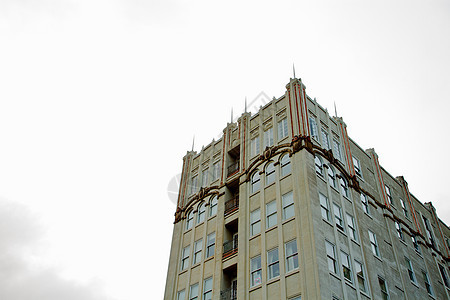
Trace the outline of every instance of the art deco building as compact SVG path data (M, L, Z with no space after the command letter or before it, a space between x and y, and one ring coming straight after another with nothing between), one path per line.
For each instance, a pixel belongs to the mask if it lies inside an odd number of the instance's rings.
M165 293L165 299L240 299L304 299L449 299L450 289L449 266L449 244L450 230L439 218L431 202L422 203L411 194L406 181L402 176L394 177L380 166L377 153L372 149L364 150L348 137L346 125L341 118L333 117L305 92L305 86L300 79L294 78L287 84L285 94L269 102L255 114L243 113L237 121L227 124L220 139L202 148L200 153L189 151L183 159L182 175L176 212Z

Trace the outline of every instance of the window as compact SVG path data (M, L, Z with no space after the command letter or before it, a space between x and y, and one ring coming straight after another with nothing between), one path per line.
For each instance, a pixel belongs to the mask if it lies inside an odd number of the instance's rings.
M274 182L275 180L275 169L274 164L275 163L271 162L266 166L265 173L265 180L266 186Z
M250 213L250 235L253 236L260 233L261 228L260 219L260 209L258 208Z
M199 206L197 214L197 224L198 224L204 221L206 213L206 207L205 203L203 203Z
M260 187L260 177L259 172L257 169L252 176L251 179L251 193L253 193L257 191L259 191Z
M195 284L190 286L189 300L197 300L198 298L198 283Z
M390 300L389 295L386 283L384 279L380 277L378 277L378 279L380 290L382 295L382 299L385 300Z
M276 201L274 200L267 204L266 205L266 228L269 228L276 225L277 223L277 216L276 205Z
M209 214L210 217L216 215L217 213L217 208L218 200L217 196L213 196L210 201Z
M375 233L369 230L368 232L369 234L369 239L371 244L371 248L374 255L378 257L380 256L379 250L378 248L378 244L377 242Z
M196 175L192 177L191 182L191 191L190 193L191 195L196 193L197 192L198 182L198 176Z
M294 209L293 192L291 191L281 196L283 197L282 198L283 214L283 220L286 220L294 216Z
M288 154L284 155L283 155L280 161L281 171L281 175L282 177L286 175L291 173L291 168L290 159Z
M194 249L193 260L193 264L199 263L201 261L202 257L202 238L194 243Z
M286 272L293 270L298 268L298 253L296 240L288 241L285 245L285 249L286 267Z
M370 214L369 205L367 197L364 193L361 193L360 195L360 199L362 204L363 210L365 213Z
M288 136L288 132L287 119L285 118L278 122L278 140L281 140Z
M250 153L251 157L252 157L260 153L260 147L259 140L259 136L257 136L252 139L251 138L250 149Z
M328 168L328 179L329 185L333 187L334 188L336 188L336 182L335 173L331 165L329 165Z
M217 180L219 177L219 163L218 161L214 163L212 169L213 167L213 169L212 178L213 176L212 181L213 181Z
M341 230L344 231L344 223L343 221L341 208L335 203L333 203L333 209L334 213L335 221L336 226Z
M204 171L203 169L202 176L202 187L207 187L208 185L208 179L209 169L205 169Z
M327 241L326 242L326 249L329 272L330 271L334 273L338 273L337 272L336 256L335 251L335 246L331 243Z
M206 254L206 258L213 256L215 251L215 231L207 236L207 241Z
M315 165L316 173L321 176L323 176L323 168L322 159L321 161L320 157L316 156L315 159Z
M261 257L259 254L259 256L252 258L250 262L250 275L251 287L257 285L261 284L262 281L261 276Z
M347 213L346 217L347 221L347 225L349 230L348 229L351 238L356 241L358 241L356 228L355 224L354 217Z
M330 217L328 200L326 196L320 193L319 194L320 204L321 208L321 212L322 218L328 221L330 221Z
M388 200L389 203L392 207L393 205L393 200L391 194L390 187L386 185L385 186L385 190Z
M406 205L403 199L400 198L400 201L403 213L406 218L408 218L409 217L407 207L406 209Z
M416 277L414 272L413 269L411 262L407 257L404 257L405 259L406 266L408 270L408 275L410 279L413 283L416 283Z
M193 225L194 213L192 209L188 214L186 222L186 230L188 230L192 228Z
M318 141L319 140L318 136L318 132L317 125L316 121L314 117L309 117L309 121L310 125L311 136Z
M341 175L340 178L340 183L342 195L348 198L349 197L348 184L346 179Z
M427 235L429 241L432 245L432 246L436 248L436 247L432 231L431 226L428 219L424 216L422 216L424 222Z
M394 222L398 238L402 240L403 241L404 239L402 230L401 225L399 222L396 221Z
M359 288L362 292L366 292L366 288L365 277L363 266L362 264L355 260L355 272L357 276L357 280Z
M422 270L422 273L424 281L425 286L427 291L429 295L433 296L434 295L430 280L428 275L427 272Z
M348 254L344 253L346 252L341 251L341 257L342 269L345 280L346 279L350 281L352 281L352 277L350 264L350 260Z
M265 147L269 147L273 146L274 142L273 137L273 129L272 127L268 129L264 132L264 139Z
M269 280L276 277L280 275L279 266L279 262L278 247L267 252L268 276L268 280Z
M210 277L204 280L203 291L203 300L211 300L212 298L212 284L213 282L212 277Z
M449 280L447 275L446 271L442 265L438 264L440 273L444 284L446 286L444 287L450 288Z
M360 177L361 178L362 178L362 174L360 162L357 158L353 156L352 159L353 157L353 163L356 175Z
M182 251L181 266L181 270L185 270L189 265L189 264L190 246L186 246Z
M185 300L185 290L182 290L177 293L177 298L175 299L180 300Z
M289 300L301 300L301 296L296 296L292 298L289 298Z
M333 153L334 157L341 161L342 161L341 153L340 149L340 145L338 141L334 140L333 141Z
M413 245L414 248L417 253L421 254L420 248L415 235L411 235L411 238Z
M321 129L322 139L322 144L325 149L330 149L328 135L327 131L323 128Z

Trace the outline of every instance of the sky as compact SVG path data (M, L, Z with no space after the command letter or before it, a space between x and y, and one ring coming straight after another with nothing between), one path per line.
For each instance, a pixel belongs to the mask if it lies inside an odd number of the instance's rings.
M0 298L7 300L45 299L50 300L138 300L163 298L175 209L176 179L181 171L182 158L191 147L194 134L196 151L220 136L233 111L235 117L244 111L244 101L264 104L260 96L281 97L293 72L306 84L306 93L334 115L334 104L348 126L349 136L364 149L374 148L383 167L393 176L403 175L408 182L411 193L423 202L432 202L442 220L450 225L450 208L447 185L450 162L446 157L450 143L448 116L450 102L450 2L444 1L263 1L109 0L1 0L0 9Z

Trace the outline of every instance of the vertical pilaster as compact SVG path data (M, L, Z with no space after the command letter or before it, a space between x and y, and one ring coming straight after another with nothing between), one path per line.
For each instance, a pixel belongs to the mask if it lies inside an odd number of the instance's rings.
M346 161L346 167L348 172L351 176L355 176L356 173L354 168L352 154L351 152L349 139L347 130L347 126L341 117L337 117L336 116L335 121L337 121L340 132L341 138L344 146L344 150Z
M404 193L408 203L413 220L416 228L417 232L421 233L421 230L418 221L416 212L413 204L412 201L408 186L408 184L402 175L395 178L400 182Z
M192 160L195 154L196 153L192 151L188 151L186 155L183 158L183 165L180 185L178 197L177 208L181 208L182 210L186 204L186 194L188 187L190 179L190 173L192 164Z
M291 126L290 127L292 136L310 136L308 115L306 101L306 95L305 90L306 88L300 79L294 78L293 80L292 77L288 85L286 85L286 96L288 100L288 105L290 121Z
M371 156L376 175L376 180L378 181L379 189L379 194L381 195L382 199L381 199L384 204L388 207L390 208L390 204L387 198L384 181L382 175L381 169L379 163L378 156L373 148L366 150L366 152Z

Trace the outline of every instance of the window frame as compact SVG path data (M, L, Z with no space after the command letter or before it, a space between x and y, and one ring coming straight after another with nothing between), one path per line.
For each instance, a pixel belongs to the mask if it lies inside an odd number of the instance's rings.
M295 216L295 211L294 202L293 191L290 191L282 195L282 213L283 221L291 218Z
M370 215L370 212L369 201L366 194L362 192L361 191L360 198L363 210L366 214Z
M189 294L189 300L197 300L198 298L198 292L199 284L197 283L190 285ZM197 295L193 295L193 291L195 288L195 294Z
M321 130L322 144L323 148L324 148L328 150L330 149L329 139L328 137L328 133L325 129L325 128L322 127Z
M251 237L257 235L261 233L261 210L262 209L258 208L250 212L250 235ZM257 214L258 218L254 220L253 218L254 214L255 216L257 211ZM257 225L258 227L258 232L257 232L253 230Z
M198 188L198 174L196 174L192 176L191 181L191 186L190 195L194 195L197 192Z
M409 218L409 215L408 210L407 210L405 201L401 198L399 198L401 206L403 213L403 215L407 218Z
M251 178L251 194L255 193L260 190L260 185L261 177L257 168L252 175Z
M388 200L390 206L395 206L393 202L393 198L391 194L391 190L389 186L385 184L385 190Z
M213 280L212 276L208 278L207 277L204 281L203 288L203 300L210 300L212 299L213 287ZM210 286L210 287L208 286L209 284Z
M296 239L295 239L285 243L285 265L286 273L299 268L298 255L298 249ZM293 250L295 246L295 251L292 251L292 254L288 253L288 250L290 245L294 245ZM291 266L292 263L292 268Z
M277 205L276 200L273 200L266 204L266 229L268 229L277 225L278 221L277 216ZM274 210L269 210L269 206L274 207ZM270 221L274 218L275 220L274 224L270 224L274 222Z
M205 187L209 186L208 185L209 173L209 168L207 168L202 171L202 185L200 186Z
M348 282L353 282L353 279L351 267L351 263L350 256L345 252L341 250L341 262L342 272L344 279L350 281Z
M316 121L315 117L311 116L309 116L310 130L311 137L315 139L317 141L319 141L318 130L317 122Z
M206 217L206 202L202 202L198 207L197 212L197 224L203 223Z
M320 156L316 155L314 159L315 169L316 170L316 174L321 176L322 177L324 176L323 169L324 164L323 163L322 158L321 160Z
M250 142L250 157L252 158L259 154L260 152L260 146L259 135L258 135L254 137L253 137Z
M363 292L367 292L366 275L365 277L364 265L358 261L356 259L355 262L355 266L356 282L357 280L359 290ZM360 270L358 273L358 269Z
M389 290L387 285L385 279L380 276L378 276L378 282L383 299L388 300L390 299Z
M337 140L333 138L333 148L332 153L333 151L333 156L339 160L340 161L342 161L342 156L341 151L340 144Z
M181 261L180 266L181 271L188 269L190 264L190 245L188 245L182 249L181 257Z
M271 127L264 131L264 143L265 147L270 147L274 145L273 128L274 127Z
M422 276L424 279L425 289L426 287L427 292L430 296L434 297L434 293L430 278L429 279L428 273L424 270L422 270Z
M177 298L175 299L180 300L185 300L185 289L181 290L177 292Z
M339 178L340 187L341 193L343 196L349 199L349 193L348 182L346 178L342 175L340 175Z
M323 194L319 192L319 201L321 209L321 215L323 219L330 222L331 221L330 212L329 202L327 197ZM322 201L323 200L324 200L326 205L324 208ZM324 218L324 213L326 214L326 218Z
M193 265L197 264L197 263L201 262L202 258L202 254L203 242L202 238L194 242L194 247L193 252L194 250L193 257ZM200 249L198 249L198 245L200 245Z
M334 216L335 224L337 227L339 229L344 232L345 232L345 224L343 218L342 209L339 205L334 202L333 203L333 212Z
M411 260L408 257L404 256L405 261L408 273L409 278L412 283L417 284L417 278L416 278L414 270L412 264Z
M281 177L288 176L286 175L291 174L291 161L289 155L290 154L286 154L282 155L279 161L280 163L280 169ZM287 160L284 159L286 156Z
M213 232L207 235L207 239L206 244L207 242L206 249L206 254L205 259L211 257L215 255L215 244L216 240L215 239L216 237L215 232ZM213 237L211 241L211 236Z
M349 233L351 238L355 241L358 241L358 237L356 225L354 217L348 213L346 213L346 218L348 230Z
M287 118L283 118L277 122L278 132L278 141L279 141L289 136L287 120Z
M400 240L404 241L404 237L403 232L401 225L401 223L397 221L394 221L394 223L397 235Z
M189 211L187 215L186 222L186 230L188 230L192 229L192 228L194 224L194 211L193 209Z
M379 248L376 236L376 234L370 230L368 230L369 235L369 239L371 246L372 253L377 257L381 257L380 254Z
M328 165L327 175L328 179L328 182L330 186L336 189L336 174L333 168L330 163L330 165Z
M280 272L279 257L278 247L272 249L267 251L267 280L271 280L272 279L280 276ZM273 255L273 259L275 260L271 261L271 255Z
M275 169L274 162L272 161L268 163L265 168L265 186L267 186L275 182ZM268 169L271 168L270 170Z
M325 240L326 244L326 249L325 247L327 257L327 261L328 269L329 271L335 274L338 274L337 260L336 253L336 249L335 245L327 240ZM333 250L332 251L330 254L329 249Z
M253 287L262 284L262 271L261 256L260 254L250 259L250 287ZM253 263L255 260L259 260L259 263L255 264L257 265L255 269ZM259 280L259 282L256 281Z
M217 213L218 200L218 196L216 195L215 195L210 198L209 211L209 217L215 216Z

